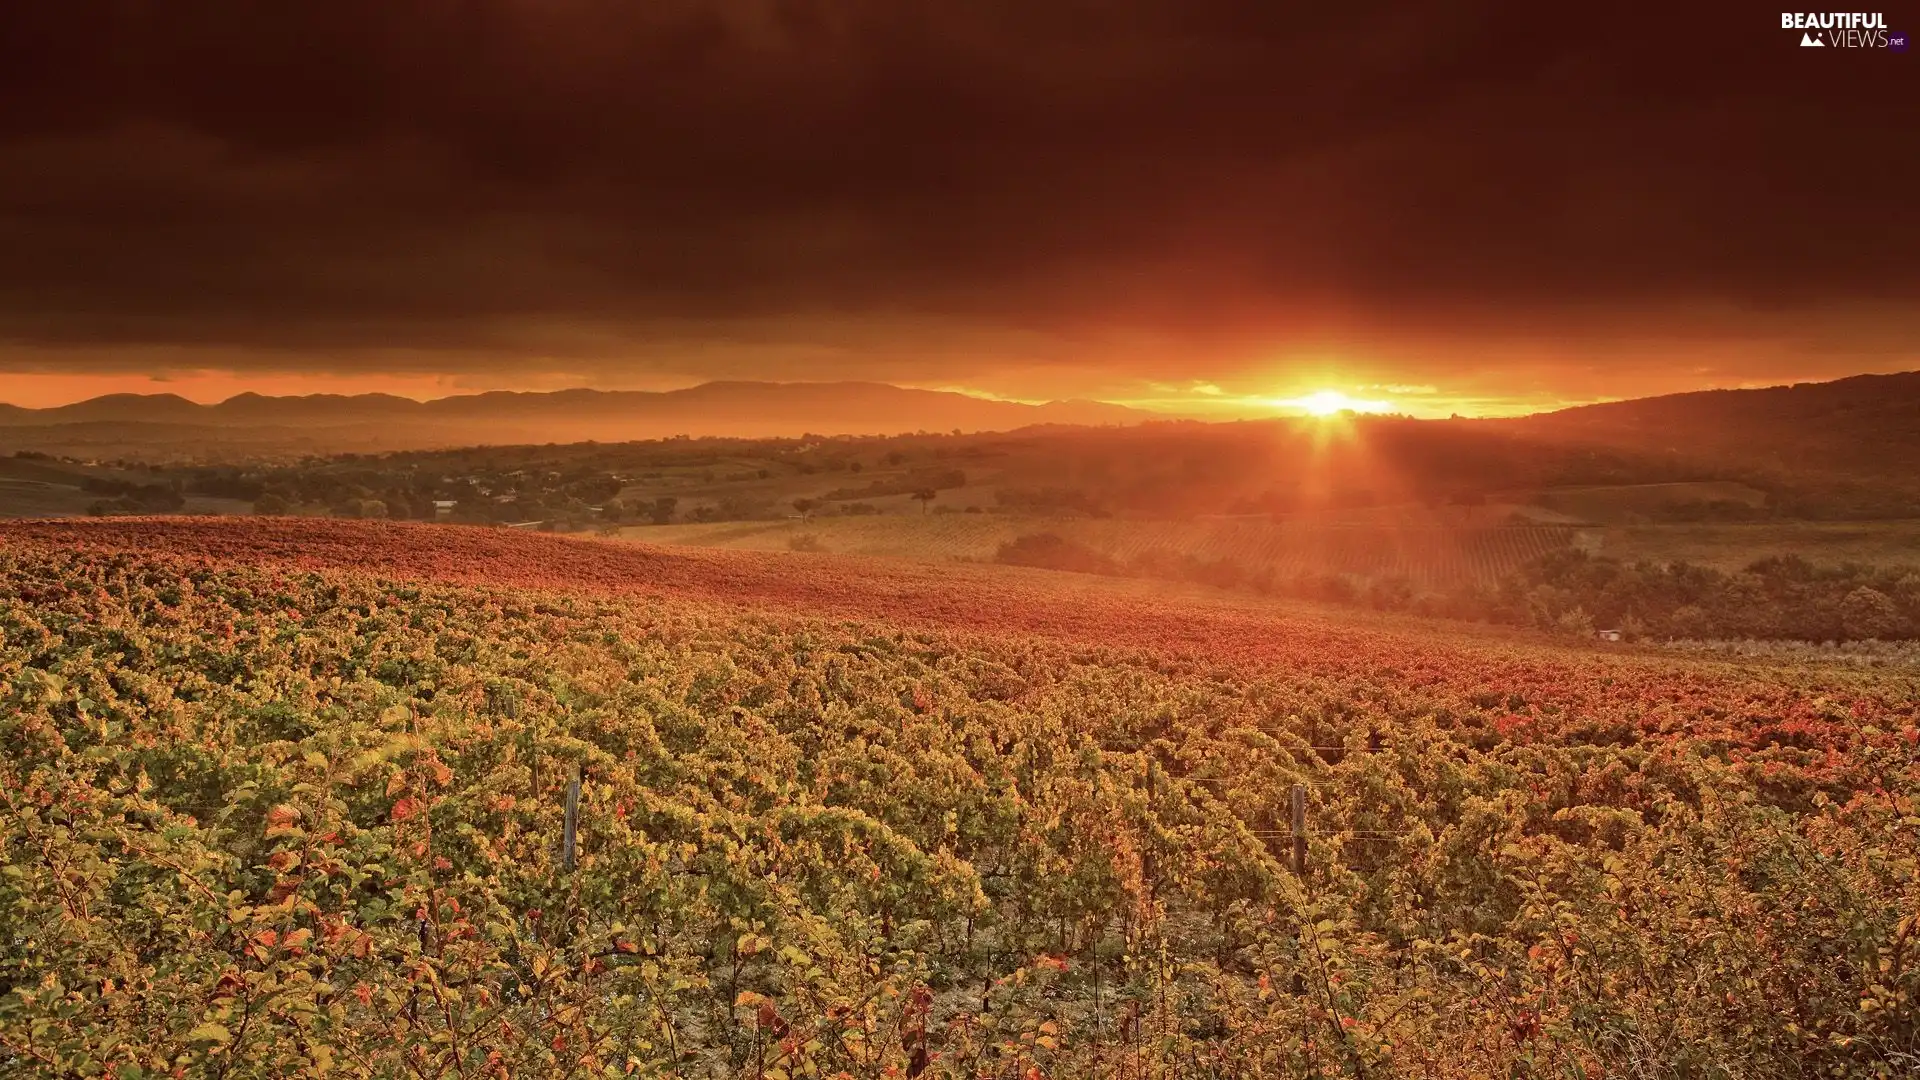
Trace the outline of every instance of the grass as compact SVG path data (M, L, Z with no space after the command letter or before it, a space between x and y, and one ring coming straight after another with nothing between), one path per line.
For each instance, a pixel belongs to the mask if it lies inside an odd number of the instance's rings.
M0 479L0 519L77 517L86 515L88 505L112 497L84 491L77 487L30 481ZM236 515L250 513L250 504L239 500L202 496L189 496L183 512L198 515Z
M906 515L636 527L621 530L620 537L652 543L758 551L789 550L795 537L809 533L822 551L935 562L992 561L1000 545L1028 533L1054 533L1124 563L1156 552L1235 562L1247 570L1289 574L1309 572L1396 575L1433 583L1494 578L1533 558L1576 541L1575 530L1554 526L1402 526L1359 523L1275 522L1260 518L1225 518L1176 521L1036 517L964 514Z
M1551 488L1540 492L1533 500L1537 505L1588 522L1608 524L1630 523L1674 504L1729 502L1757 508L1766 505L1767 493L1741 483L1726 481L1688 482Z
M677 498L682 515L703 504L717 505L728 499L762 503L784 514L795 499L819 499L835 489L858 488L875 481L894 482L911 475L910 467L872 467L857 473L842 470L805 473L777 460L742 457L725 459L711 466L663 466L631 480L619 492L618 499L641 504L663 497ZM968 474L967 486L942 490L933 505L985 509L996 506L999 470L969 461L952 464ZM921 513L920 505L907 494L866 496L839 501L867 503L890 513Z
M87 479L117 479L140 483L150 483L155 478L148 474L108 468L0 456L0 519L84 516L88 506L111 496L83 490L80 485ZM250 504L239 500L201 496L188 496L185 513L205 515L224 515L249 513Z
M1735 571L1759 559L1774 555L1800 555L1816 563L1854 562L1871 565L1920 565L1920 520L1862 522L1770 522L1620 526L1607 529L1600 553L1625 560L1684 561L1728 571Z
M991 561L1000 545L1026 533L1053 532L1122 561L1156 548L1209 559L1232 558L1252 569L1404 574L1417 580L1440 581L1499 575L1528 558L1567 543L1624 561L1687 562L1731 572L1767 556L1799 555L1819 564L1920 565L1920 521L1621 524L1573 528L1546 521L1532 528L1494 527L1504 516L1488 514L1485 526L1444 522L1436 515L1399 522L1383 514L1280 523L1255 518L1176 521L1030 517L996 514L922 514L914 512L860 517L628 527L619 538L657 544L751 551L785 551L800 533L811 534L824 552L936 562ZM1482 550L1498 539L1509 545L1505 551Z

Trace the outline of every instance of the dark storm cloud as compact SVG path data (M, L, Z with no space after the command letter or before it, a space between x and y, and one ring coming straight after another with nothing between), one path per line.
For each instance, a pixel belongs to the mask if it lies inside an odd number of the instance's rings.
M1006 335L1134 332L1199 343L1310 332L1470 341L1486 334L1720 333L1728 310L1794 314L1918 296L1920 63L1908 53L1798 50L1773 14L1483 3L1289 5L1245 0L460 0L281 2L26 0L0 20L0 338L21 347L195 345L289 351L406 349L492 357L574 355L670 366L661 345L746 342L776 357L783 334L842 347L841 366L888 378L923 326L990 344ZM1882 320L1856 328L1868 350L1911 328Z

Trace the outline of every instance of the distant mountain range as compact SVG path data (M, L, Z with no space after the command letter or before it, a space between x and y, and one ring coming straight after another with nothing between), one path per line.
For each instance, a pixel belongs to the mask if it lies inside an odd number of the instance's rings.
M1040 426L1121 426L1174 417L1107 403L1075 400L1030 404L867 382L814 383L714 382L668 392L573 390L544 393L491 392L420 402L388 394L270 397L249 393L207 406L173 395L110 395L56 408L30 409L0 404L0 453L21 449L49 450L86 457L215 458L498 445L654 439L682 435L750 438L816 435L888 435L924 431L1007 431ZM1703 391L1585 406L1525 417L1450 422L1532 443L1578 445L1776 473L1815 474L1904 488L1920 482L1920 371L1755 389Z
M1138 423L1157 414L1089 400L1031 404L866 382L807 383L715 382L667 392L572 390L553 392L490 392L421 402L386 394L269 397L249 392L206 406L175 395L109 395L42 410L0 404L0 427L137 425L148 438L162 434L150 426L165 425L183 436L252 442L281 433L308 447L392 449L453 445L637 440L681 435L759 437L856 434L886 435L922 431L998 431L1041 425L1114 425Z

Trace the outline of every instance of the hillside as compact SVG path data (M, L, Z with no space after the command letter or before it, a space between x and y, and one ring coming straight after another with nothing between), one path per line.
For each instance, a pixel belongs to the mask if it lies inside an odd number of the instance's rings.
M1911 1011L1920 971L1900 960L1915 903L1912 751L1920 689L1910 679L1539 645L1504 635L999 569L664 549L502 532L357 522L173 520L0 524L0 844L13 871L0 879L0 1058L11 1075L847 1075L974 1077L1626 1075L1644 1061L1707 1060L1747 1076L1883 1077L1920 1047ZM1761 1015L1746 1006L1754 984L1794 989ZM1306 826L1297 871L1291 805L1298 790Z
M396 504L505 494L531 496L529 476L557 473L582 490L618 475L617 488L577 503L679 501L684 520L763 518L802 498L917 512L912 493L932 481L943 506L1161 519L1224 515L1385 515L1384 525L1452 506L1469 519L1516 513L1544 524L1920 518L1920 405L1914 376L1875 376L1828 384L1672 396L1506 420L1421 421L1402 417L1283 418L1207 424L1081 402L1030 405L871 384L715 384L667 393L480 394L422 403L386 396L273 398L245 395L208 407L173 398L112 397L29 414L33 422L0 423L0 453L34 448L80 460L222 466L231 490L274 488L290 503L380 498ZM544 519L567 509L563 499L532 498L508 520Z
M1761 388L1705 390L1581 406L1496 423L1506 426L1563 433L1584 432L1610 437L1632 432L1652 439L1664 449L1709 445L1743 445L1774 424L1771 434L1793 445L1803 440L1817 444L1847 432L1803 430L1802 425L1827 420L1845 420L1862 423L1871 431L1894 431L1908 439L1920 437L1911 424L1915 409L1920 407L1920 371L1891 374L1867 374L1823 382L1810 382Z
M1546 441L1677 456L1755 473L1810 474L1859 483L1890 482L1909 489L1920 475L1920 371L1753 389L1701 391L1579 407L1517 419L1479 422L1490 428Z
M0 522L0 551L27 548L120 555L150 553L234 563L479 586L545 587L615 596L682 599L757 610L891 621L902 625L1042 635L1070 640L1175 650L1204 644L1255 659L1274 644L1264 629L1277 617L1304 619L1319 632L1344 639L1351 616L1335 617L1312 607L1160 582L1100 579L1013 567L940 564L786 552L726 551L575 538L508 530L364 521L272 518L225 519L159 518ZM1468 636L1499 633L1485 628L1461 627L1453 631Z
M88 512L89 507L112 500L121 489L158 493L168 487L165 481L136 471L16 457L0 457L0 519L80 516ZM250 511L249 502L195 493L176 496L168 489L166 503L174 509L187 514L241 514Z

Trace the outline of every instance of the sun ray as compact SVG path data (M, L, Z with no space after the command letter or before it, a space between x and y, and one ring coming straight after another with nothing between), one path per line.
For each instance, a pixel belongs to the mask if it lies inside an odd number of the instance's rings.
M1295 398L1275 399L1270 403L1277 408L1297 410L1316 417L1331 417L1342 413L1385 414L1393 411L1393 405L1388 401L1356 398L1341 391L1328 389L1318 391Z

